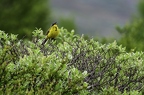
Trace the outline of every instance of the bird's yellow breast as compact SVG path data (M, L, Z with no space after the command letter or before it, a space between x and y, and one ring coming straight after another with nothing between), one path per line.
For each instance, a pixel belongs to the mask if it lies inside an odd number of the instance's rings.
M49 38L54 38L58 35L60 31L57 25L52 26L49 30L48 37Z

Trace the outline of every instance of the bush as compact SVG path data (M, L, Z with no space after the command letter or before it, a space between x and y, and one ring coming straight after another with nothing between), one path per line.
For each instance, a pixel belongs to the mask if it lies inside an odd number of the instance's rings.
M43 94L46 95L63 94L61 95L74 94L78 94L76 93L83 94L87 94L86 87L87 89L87 83L83 81L87 74L85 70L82 74L78 69L74 67L68 68L65 61L61 59L63 57L61 53L59 52L54 52L53 53L52 49L46 50L37 42L38 43L27 41L17 40L17 36L12 34L10 35L5 34L4 32L0 31L0 49L0 78L0 93L3 94L28 94L32 95L36 94L41 95ZM44 54L48 54L45 57ZM54 44L50 46L54 46ZM57 50L55 49L57 48L53 49L53 50ZM42 31L37 31L40 32Z
M74 66L80 70L83 71L87 70L86 71L88 72L88 76L85 79L85 81L89 83L89 85L88 90L93 92L94 91L98 92L105 88L107 89L111 87L117 88L122 94L125 91L132 91L134 90L141 91L143 87L144 79L144 71L143 73L144 67L142 66L143 62L143 52L131 52L127 53L125 49L121 46L118 46L115 40L113 43L105 44L99 44L101 43L95 41L92 39L88 40L84 40L83 37L79 37L70 33L70 34L63 37L62 36L66 34L66 30L63 30L61 34L61 39L62 37L64 41L63 41L65 46L63 47L63 50L69 52L69 54L71 57L67 65ZM64 50L64 48L65 48L67 49Z
M117 95L122 94L127 95L133 92L138 93L142 93L144 86L143 87L144 81L144 77L143 56L143 52L131 52L127 53L123 47L117 45L116 40L112 43L106 44L102 44L92 39L86 41L82 35L81 37L74 35L74 31L69 32L65 29L61 28L61 32L59 36L54 40L48 40L46 44L43 47L41 44L44 38L42 30L35 30L33 33L33 37L32 41L17 40L17 36L12 34L8 35L1 31L0 34L0 62L1 66L0 70L1 70L0 74L1 78L0 93L13 94L22 94L26 92L28 94L32 93L33 94L87 94L91 93L92 94L107 95L112 92Z

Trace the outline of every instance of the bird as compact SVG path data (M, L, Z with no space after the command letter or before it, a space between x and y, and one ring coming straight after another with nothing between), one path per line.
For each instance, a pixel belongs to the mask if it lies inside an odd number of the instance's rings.
M52 24L51 25L46 34L46 37L42 43L42 45L44 45L48 39L52 39L52 40L56 38L59 34L60 33L60 29L58 27L57 22L55 22Z

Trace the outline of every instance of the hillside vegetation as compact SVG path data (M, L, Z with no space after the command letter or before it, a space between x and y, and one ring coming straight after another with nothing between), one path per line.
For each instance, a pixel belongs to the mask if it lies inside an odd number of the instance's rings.
M90 94L99 95L142 95L144 92L144 67L143 56L144 58L143 52L126 52L122 46L118 46L116 40L112 43L106 44L102 44L97 41L93 40L94 39L85 40L83 36L78 36L74 34L74 31L69 32L65 29L61 28L61 32L59 36L54 40L48 40L44 46L40 45L45 37L42 30L38 29L33 31L32 40L24 40L22 39L18 40L17 35L11 34L7 34L0 30L0 94L13 95L58 95L72 95L76 94L83 95L92 95Z

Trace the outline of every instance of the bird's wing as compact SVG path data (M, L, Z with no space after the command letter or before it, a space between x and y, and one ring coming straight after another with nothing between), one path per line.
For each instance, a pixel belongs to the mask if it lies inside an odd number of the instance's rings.
M49 32L49 29L46 33L47 36Z

